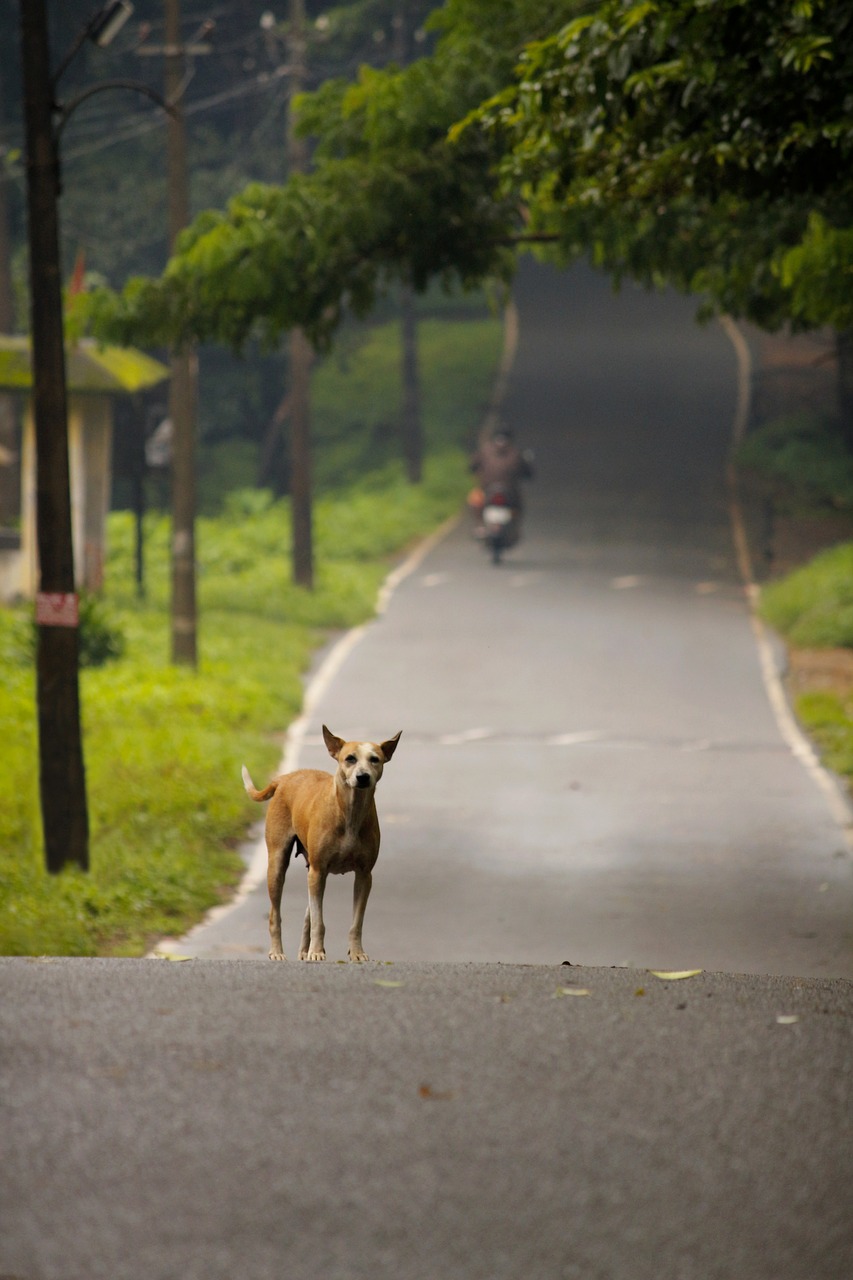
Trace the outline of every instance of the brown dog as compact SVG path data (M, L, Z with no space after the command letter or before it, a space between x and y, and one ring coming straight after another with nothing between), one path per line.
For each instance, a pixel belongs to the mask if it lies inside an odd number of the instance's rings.
M327 875L355 872L353 920L349 935L348 959L358 962L369 960L362 947L362 924L380 844L380 832L374 800L375 787L398 744L401 733L382 743L346 742L332 734L324 724L323 737L330 754L339 764L334 776L320 770L304 769L277 777L263 790L256 789L245 766L241 772L247 793L256 801L271 800L266 817L265 833L268 856L270 959L283 960L280 905L286 873L294 851L307 857L309 898L299 952L299 960L325 961L322 903Z

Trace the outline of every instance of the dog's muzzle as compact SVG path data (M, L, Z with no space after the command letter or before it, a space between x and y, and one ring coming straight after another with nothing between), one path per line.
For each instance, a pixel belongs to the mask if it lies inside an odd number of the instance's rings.
M360 773L356 775L355 781L356 787L363 789L369 787L371 783L371 775L368 773Z

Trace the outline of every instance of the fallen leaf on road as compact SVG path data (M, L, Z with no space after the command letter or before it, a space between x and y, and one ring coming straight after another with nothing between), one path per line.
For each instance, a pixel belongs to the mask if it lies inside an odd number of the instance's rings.
M558 987L553 994L552 998L556 998L566 996L588 996L592 993L588 989L576 987Z
M386 988L397 988L406 985L401 981L383 980L379 979L374 981L374 985Z
M691 978L700 975L703 971L700 969L677 971L648 971L654 976L663 980L681 980Z
M421 1084L418 1091L419 1095L422 1099L437 1100L451 1100L454 1096L453 1091L435 1091L429 1084Z
M796 1015L779 1015L776 1019L777 1024L784 1025L791 1025L799 1022L800 1018Z

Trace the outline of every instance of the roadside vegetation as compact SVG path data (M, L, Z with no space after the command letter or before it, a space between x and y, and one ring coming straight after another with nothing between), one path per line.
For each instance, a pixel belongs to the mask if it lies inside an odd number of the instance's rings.
M793 695L796 714L821 751L826 765L853 785L853 541L843 541L826 548L803 565L763 587L760 607L763 618L786 640L798 677ZM829 414L801 412L769 422L748 437L739 451L738 464L768 489L778 510L789 520L812 520L828 515L848 517L853 528L853 456L845 446L837 421Z
M249 764L256 779L273 773L280 759L283 733L301 705L302 678L313 652L331 632L363 622L374 610L377 592L395 557L459 508L467 485L464 449L472 442L489 398L500 352L501 326L497 318L422 324L421 359L427 457L423 484L411 486L395 461L364 472L358 443L381 429L387 437L399 413L398 326L390 323L372 330L350 362L331 356L317 372L315 391L319 471L326 485L316 504L317 583L313 592L293 586L290 577L290 515L287 503L262 490L235 490L225 497L219 514L198 520L200 659L198 672L168 664L169 518L150 512L145 521L146 598L135 594L133 517L121 510L110 515L106 590L102 599L87 602L83 630L90 664L80 674L91 833L91 870L51 877L44 871L39 813L31 610L0 610L0 731L4 744L4 767L0 775L0 954L140 955L158 935L182 933L235 887L243 868L238 846L259 812L247 802L240 778L241 763ZM334 475L362 476L333 486Z

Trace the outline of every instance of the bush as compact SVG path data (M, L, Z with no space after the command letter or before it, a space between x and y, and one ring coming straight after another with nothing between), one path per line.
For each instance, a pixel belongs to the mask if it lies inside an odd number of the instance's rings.
M837 420L829 416L811 412L802 412L773 420L748 435L735 455L738 466L757 471L786 487L797 502L826 505L834 509L853 510L853 457L844 443Z
M81 593L79 601L79 664L81 668L99 667L108 662L120 659L124 655L126 644L124 632L119 624L99 598L91 594ZM8 623L4 630L6 658L17 665L32 666L35 661L37 641L37 627L28 607L26 613L22 610L10 615Z
M779 581L766 586L762 591L761 604L762 616L792 643L801 647L853 647L853 543L845 543L820 553L813 561Z

